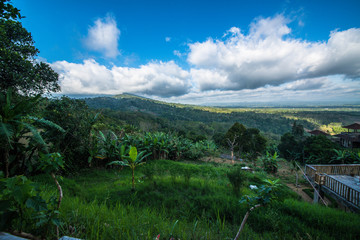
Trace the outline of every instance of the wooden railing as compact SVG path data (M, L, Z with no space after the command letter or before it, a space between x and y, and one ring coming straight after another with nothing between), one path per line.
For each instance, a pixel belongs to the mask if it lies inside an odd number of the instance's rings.
M359 207L360 205L360 192L346 185L332 177L328 175L325 175L325 180L323 185L353 204Z
M306 174L309 176L314 177L314 170L318 173L324 173L330 175L360 175L360 164L344 164L342 165L306 165Z
M313 180L315 180L315 176L317 171L314 167L310 165L306 165L305 167L305 171L306 175L312 179Z
M360 191L356 190L353 188L337 180L333 177L328 175L355 175L360 176L360 164L347 164L345 165L306 165L305 168L306 175L316 183L326 187L334 192L351 203L360 208Z

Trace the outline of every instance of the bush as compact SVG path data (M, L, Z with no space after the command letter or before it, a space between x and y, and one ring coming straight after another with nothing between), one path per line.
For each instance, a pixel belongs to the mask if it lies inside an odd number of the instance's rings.
M248 173L243 170L242 170L240 166L236 166L234 169L230 170L227 174L227 176L233 188L233 190L236 195L239 193L240 189L240 188L249 177Z
M262 159L263 164L264 168L264 170L268 173L273 173L273 174L277 172L278 168L278 155L276 151L272 156L269 152L266 152L266 154Z

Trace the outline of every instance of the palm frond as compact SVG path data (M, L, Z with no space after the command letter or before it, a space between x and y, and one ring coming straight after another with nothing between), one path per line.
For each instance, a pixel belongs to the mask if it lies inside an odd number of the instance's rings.
M11 125L1 122L0 123L0 136L4 136L7 141L7 142L10 146L11 148L11 140L12 136L14 133L14 131Z
M36 117L30 116L28 116L25 118L36 121L38 123L43 124L50 127L54 128L61 132L65 133L66 131L60 126L48 120L42 118L40 119Z
M117 165L124 166L128 166L130 165L126 162L122 161L113 161L107 164L108 165Z
M23 100L18 103L13 107L12 111L12 115L14 116L22 114L26 112L30 112L30 111L38 102L41 96L42 95L38 95L34 97L29 99Z
M44 140L37 129L33 126L32 125L25 122L15 121L19 123L20 123L29 130L32 134L31 138L36 142L41 145L44 146L46 146L46 144Z

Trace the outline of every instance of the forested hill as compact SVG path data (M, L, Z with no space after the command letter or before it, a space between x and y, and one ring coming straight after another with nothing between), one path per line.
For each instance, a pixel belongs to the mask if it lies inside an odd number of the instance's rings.
M187 127L201 123L203 128L208 128L209 135L222 131L236 122L242 123L247 127L259 128L264 133L274 134L278 136L290 131L292 124L295 120L309 130L318 129L320 128L331 133L336 133L342 130L341 125L348 124L360 121L360 108L356 107L320 108L226 108L219 108L169 103L158 101L129 94L123 94L112 97L102 97L90 98L84 99L90 108L99 109L106 109L117 112L116 117L131 124L138 125L142 122L150 121L150 123L154 122L165 122L164 126L171 128L188 130Z
M252 127L257 128L264 132L280 135L288 131L290 131L293 120L289 118L276 114L264 112L258 112L252 109L243 110L239 111L196 106L165 103L132 95L127 94L114 97L105 97L89 98L85 99L86 103L92 108L97 109L110 109L114 111L119 111L123 112L123 116L117 116L125 118L129 112L136 113L136 116L132 115L132 119L135 122L137 117L144 117L144 115L150 115L154 118L160 118L172 121L172 126L184 124L184 122L196 122L205 123L207 126L211 124L214 132L220 131L217 123L227 128L237 121L248 127ZM301 121L307 128L313 128L315 124L305 121ZM125 120L131 120L131 119L122 119Z

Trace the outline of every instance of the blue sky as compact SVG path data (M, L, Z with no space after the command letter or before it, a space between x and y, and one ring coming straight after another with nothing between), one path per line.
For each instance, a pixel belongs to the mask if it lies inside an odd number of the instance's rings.
M32 33L36 47L40 49L39 59L49 62L59 74L63 94L116 94L124 92L130 92L166 101L199 104L210 103L219 103L313 101L360 102L360 1L329 1L291 0L273 1L266 0L240 1L142 1L135 0L114 1L72 1L16 0L12 2L26 18L22 20L24 26Z

